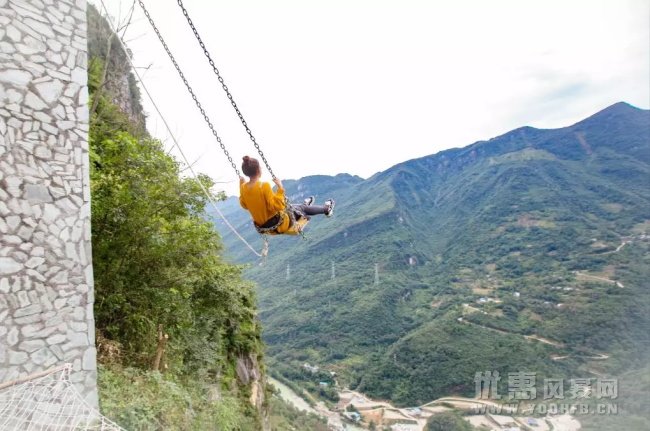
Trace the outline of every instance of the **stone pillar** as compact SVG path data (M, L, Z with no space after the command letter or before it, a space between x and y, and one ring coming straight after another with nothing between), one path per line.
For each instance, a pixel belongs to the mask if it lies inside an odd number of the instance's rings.
M95 344L93 309L93 277L91 260L88 143L86 0L0 0L0 383L66 363L74 364L71 379L91 405L97 405Z

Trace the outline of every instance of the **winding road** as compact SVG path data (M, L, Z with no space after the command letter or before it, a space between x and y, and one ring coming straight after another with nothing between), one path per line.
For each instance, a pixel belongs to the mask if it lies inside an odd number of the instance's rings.
M489 327L471 322L461 317L456 320L461 323L478 327L487 330L503 334L520 336L527 340L533 340L562 349L567 349L566 344L536 335L525 335L504 330ZM583 354L555 355L550 355L550 360L557 361L573 358L581 358L595 360L605 360L610 358L610 356L606 354L593 352L595 353Z
M614 284L618 287L620 288L624 288L624 286L621 282L613 280L612 280L602 277L585 274L579 271L575 271L576 276L579 277L591 279L598 281L601 281Z

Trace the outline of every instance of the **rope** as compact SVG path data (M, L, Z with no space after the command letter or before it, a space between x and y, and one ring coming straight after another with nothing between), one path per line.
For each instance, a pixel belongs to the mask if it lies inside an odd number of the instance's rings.
M136 77L164 124L175 145L178 149L183 159L187 165L192 175L197 181L202 190L209 200L213 208L226 225L236 236L243 243L258 257L263 257L267 254L263 253L258 253L239 233L225 217L218 207L211 193L207 190L199 179L180 146L177 140L168 124L147 88L137 70L133 64L131 58L127 55L126 57ZM127 48L125 43L119 35L109 18L109 23L117 36L123 49L127 52ZM100 1L105 12L108 16L109 14L103 0ZM268 245L265 246L267 253L268 251ZM217 132L212 129L215 136Z
M137 0L150 24L155 32L162 45L169 57L200 112L204 119L220 146L238 177L241 177L240 172L226 148L201 104L185 76L179 66L165 41L146 8L142 0Z
M237 114L249 137L274 181L276 178L266 158L247 123L243 116L230 91L214 62L209 53L190 17L187 10L184 6L182 0L176 0L179 6L197 40L213 71L217 77L231 104Z
M46 430L107 431L126 431L120 426L103 416L82 397L70 380L71 363L66 365L41 372L3 384L0 390L0 430L29 431Z

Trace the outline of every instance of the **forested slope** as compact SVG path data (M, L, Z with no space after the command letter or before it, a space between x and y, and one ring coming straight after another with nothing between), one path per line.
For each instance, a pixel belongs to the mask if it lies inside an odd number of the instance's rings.
M196 179L182 177L180 163L165 152L162 143L147 134L138 89L119 41L95 8L89 5L89 80L91 116L89 137L92 214L92 251L95 285L95 314L99 368L100 404L103 413L129 430L180 429L223 430L254 430L263 428L267 415L267 392L254 286L242 277L242 268L224 262L222 241L204 215L207 200L198 183L209 189L214 185L207 175Z
M366 180L340 187L332 177L320 178L318 198L334 197L338 201L336 218L311 222L306 241L294 238L273 238L270 257L263 267L253 266L248 273L259 282L264 334L275 369L298 381L304 378L299 366L306 361L340 373L340 382L403 405L416 404L454 393L473 395L475 372L490 369L502 372L533 371L542 377L622 376L640 369L649 359L650 298L647 271L649 260L647 232L650 228L650 112L620 102L576 124L563 128L546 130L524 127L486 141L401 163ZM238 226L254 240L245 211L237 210L235 199L224 204ZM242 247L223 229L224 241L240 261L244 259ZM297 199L312 193L298 181L286 188ZM627 414L644 415L643 411L631 404Z

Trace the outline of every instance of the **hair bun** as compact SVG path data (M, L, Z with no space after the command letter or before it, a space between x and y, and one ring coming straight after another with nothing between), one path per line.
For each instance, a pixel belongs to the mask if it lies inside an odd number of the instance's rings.
M243 173L247 176L252 177L260 174L260 168L258 160L253 157L245 156L243 158L242 169Z

